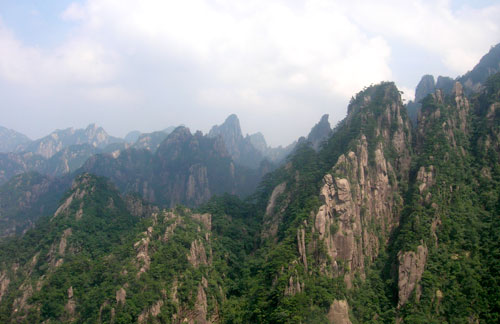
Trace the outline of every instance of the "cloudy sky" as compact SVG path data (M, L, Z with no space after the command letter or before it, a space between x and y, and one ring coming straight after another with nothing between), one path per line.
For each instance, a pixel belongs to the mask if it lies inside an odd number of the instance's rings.
M0 125L20 131L33 138L42 136L57 128L84 127L93 121L114 135L123 136L130 130L153 131L180 124L207 132L212 124L220 124L231 112L239 115L244 133L262 132L271 145L287 144L306 132L327 112L333 124L345 117L348 100L365 86L390 79L410 98L422 74L457 76L469 71L491 47L500 41L500 3L496 1L409 0L351 1L321 0L84 0L78 1L0 0Z

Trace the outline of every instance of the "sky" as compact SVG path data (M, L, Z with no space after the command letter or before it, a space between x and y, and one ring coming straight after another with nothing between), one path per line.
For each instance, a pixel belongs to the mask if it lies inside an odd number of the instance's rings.
M41 137L56 129L71 127L82 128L91 123L101 126L110 134L123 137L131 130L148 132L182 124L205 133L215 124L221 124L232 112L238 115L244 134L262 132L270 146L285 145L306 134L323 114L329 114L332 126L345 117L349 99L366 86L384 81L394 81L406 100L410 100L422 75L429 74L456 77L469 71L492 46L500 42L500 1L407 0L351 1L323 0L84 0L78 1L0 0L0 125L19 131L34 139Z

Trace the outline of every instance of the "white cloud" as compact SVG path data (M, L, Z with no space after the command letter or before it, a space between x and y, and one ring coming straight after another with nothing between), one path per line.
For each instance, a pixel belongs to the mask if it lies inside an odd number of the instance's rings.
M499 34L500 24L500 4L493 4L487 7L478 9L465 5L456 10L452 9L452 1L447 0L435 1L409 1L385 0L373 2L355 0L349 4L346 9L356 14L352 15L356 23L366 30L383 35L388 38L395 38L406 43L415 45L425 50L438 55L446 66L457 74L461 74L472 68L491 46L500 40Z

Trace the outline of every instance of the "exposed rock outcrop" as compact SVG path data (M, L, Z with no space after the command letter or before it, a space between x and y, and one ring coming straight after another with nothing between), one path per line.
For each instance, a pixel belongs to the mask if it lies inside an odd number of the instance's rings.
M317 150L319 149L322 142L328 138L331 133L331 128L330 124L328 120L329 116L330 115L326 114L321 117L321 118L319 122L313 127L307 137L307 140L312 143L314 149Z
M318 232L319 239L323 241L326 251L332 262L324 258L322 268L325 273L334 276L343 275L347 286L350 287L356 272L364 279L366 262L372 263L378 255L380 246L385 244L393 228L398 225L402 201L398 185L398 179L407 179L410 165L410 149L409 145L411 141L408 120L401 113L403 108L399 94L393 85L387 84L368 89L364 96L359 95L349 108L348 123L359 118L374 118L375 127L372 131L379 140L369 138L362 132L355 142L354 150L340 156L329 174L324 176L320 197L323 203L320 207L315 217L313 230ZM377 110L370 109L373 100L377 100ZM397 153L392 156L385 155L390 149Z
M329 323L334 324L351 324L351 322L349 318L348 309L348 304L346 300L334 300L329 309L328 316Z
M408 300L414 290L417 302L419 300L421 293L419 282L425 269L426 260L427 260L428 251L427 247L423 245L419 245L417 248L417 252L412 251L402 252L398 254L399 265L398 270L398 306L403 306Z
M10 283L10 279L7 274L7 270L6 272L5 270L0 273L0 303L2 299L2 298L7 291L8 288Z
M68 296L68 300L65 306L65 320L68 322L72 322L75 320L75 316L76 302L74 298L73 287L71 286L68 290L67 294Z
M268 202L264 218L264 224L261 236L264 239L271 237L276 237L278 226L281 220L283 212L286 206L286 202L282 205L278 205L278 198L283 197L286 187L286 182L283 182L274 188ZM286 200L289 198L281 198Z
M244 138L242 134L238 117L234 114L228 116L222 125L218 126L213 126L208 134L209 137L220 137L223 141L228 152L236 163L253 168L257 168L263 159L263 155L252 143L249 137Z
M153 228L149 227L147 231L143 233L144 237L133 245L137 252L136 260L137 259L140 268L138 274L137 272L137 277L140 277L140 275L148 270L150 266L151 262L151 258L149 254L149 246L151 238L153 232Z
M197 268L201 265L207 265L207 256L204 245L203 245L202 241L198 239L192 242L191 245L190 249L190 253L187 257L189 262L190 262L193 267Z
M116 293L116 303L119 304L125 304L126 300L126 294L127 294L125 289L123 288L125 287L121 287Z

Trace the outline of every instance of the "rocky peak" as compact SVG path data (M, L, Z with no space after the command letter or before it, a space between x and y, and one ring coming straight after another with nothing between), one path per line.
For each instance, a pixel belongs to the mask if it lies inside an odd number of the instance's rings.
M328 120L329 116L328 114L324 114L321 118L319 122L312 128L307 138L308 141L312 143L314 148L317 150L320 146L323 141L328 138L328 137L331 133L331 128L330 124Z
M242 134L238 117L234 113L226 118L225 122L219 126L214 125L207 136L215 138L219 136L223 139L227 149L230 155L234 158L239 158L241 154L240 147L244 139Z
M257 132L257 133L249 135L247 135L247 137L251 144L257 149L261 152L264 153L268 148L267 143L265 139L263 134L261 132Z
M319 208L314 221L314 229L319 235L319 239L323 241L327 254L333 262L329 265L326 260L322 267L325 274L343 277L347 287L351 287L356 272L364 279L365 268L377 258L381 246L388 238L392 230L398 225L399 219L398 212L403 207L398 180L407 178L410 166L411 134L409 123L398 90L393 83L384 83L367 88L358 94L351 103L348 115L340 127L349 129L354 128L359 132L350 142L351 150L341 155L329 173L324 176L323 186L320 190L320 197L323 203Z
M29 143L31 140L25 135L11 129L0 126L0 152L11 152L15 150L19 145Z
M212 127L208 135L211 137L221 136L224 140L230 151L233 146L237 146L238 142L242 140L243 136L241 131L239 119L235 114L231 114L231 115L227 117L223 124L219 126L216 125Z
M259 165L263 158L263 156L261 152L253 146L249 137L244 138L242 134L238 117L234 114L229 116L221 126L214 125L207 136L211 138L216 138L218 137L222 139L229 154L235 162L241 165L256 169Z
M464 85L467 93L473 92L477 92L482 89L484 84L489 77L494 74L500 72L500 43L492 47L487 54L483 56L479 62L472 70L468 72L463 76L457 79Z
M436 89L441 89L444 93L449 94L451 93L453 88L455 84L455 80L452 79L452 78L445 76L438 76L436 84Z
M421 79L416 88L415 93L415 102L419 102L428 95L434 92L436 87L435 81L433 76L431 75L424 75Z

